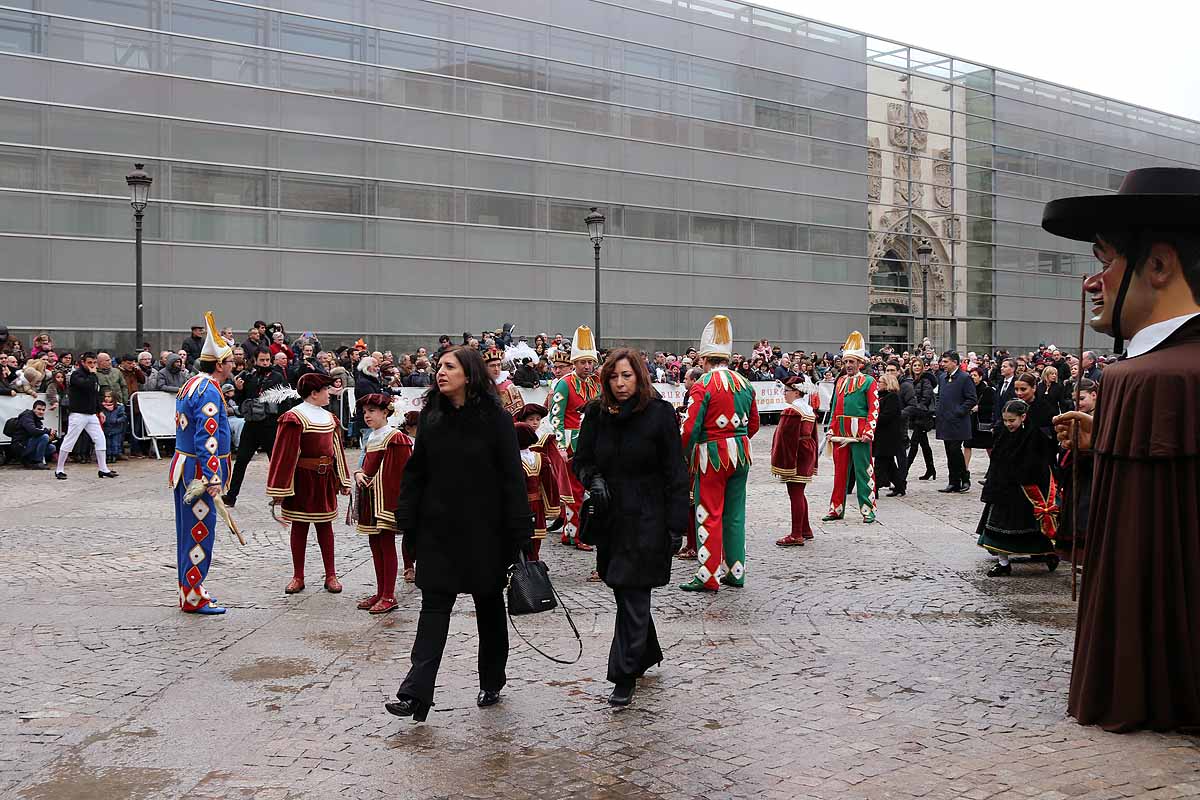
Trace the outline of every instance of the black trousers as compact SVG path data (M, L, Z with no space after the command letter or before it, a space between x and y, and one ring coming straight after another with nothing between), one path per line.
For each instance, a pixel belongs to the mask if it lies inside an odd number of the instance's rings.
M651 666L661 662L663 655L657 636L651 613L651 588L613 588L617 608L614 636L610 649L608 671L608 680L618 685L631 683Z
M928 431L914 428L911 432L911 441L907 457L908 466L910 467L914 461L919 447L923 456L927 473L934 473L934 468L932 450L928 438Z
M269 455L272 451L277 429L277 423L274 418L256 422L245 422L239 443L232 475L227 493L228 497L236 499L245 476L245 471L255 452L261 449Z
M876 454L874 458L877 487L891 486L898 492L906 492L908 465L902 449L900 451L884 455Z
M949 486L969 486L969 474L966 467L963 451L963 441L944 440L943 443L947 458L949 473Z
M437 676L447 639L451 612L457 596L455 594L423 591L416 636L411 653L411 667L398 692L432 704ZM493 594L473 596L476 611L479 639L478 664L480 690L499 692L506 683L506 667L509 649L506 609L502 591L498 590Z

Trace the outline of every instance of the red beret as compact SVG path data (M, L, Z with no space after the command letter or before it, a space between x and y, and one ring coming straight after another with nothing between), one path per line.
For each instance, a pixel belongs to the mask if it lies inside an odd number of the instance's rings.
M519 422L514 425L516 431L518 444L521 449L525 449L536 443L538 438L535 427L531 423L523 422Z
M303 375L297 383L296 388L298 393L302 398L306 398L312 393L321 389L335 385L335 380L327 375L313 372Z

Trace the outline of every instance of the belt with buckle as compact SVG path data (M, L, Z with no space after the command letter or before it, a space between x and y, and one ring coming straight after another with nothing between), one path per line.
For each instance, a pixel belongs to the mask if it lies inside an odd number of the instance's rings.
M297 468L306 469L315 471L319 474L325 474L333 463L333 458L329 456L323 456L314 458L306 458L302 457L297 459Z

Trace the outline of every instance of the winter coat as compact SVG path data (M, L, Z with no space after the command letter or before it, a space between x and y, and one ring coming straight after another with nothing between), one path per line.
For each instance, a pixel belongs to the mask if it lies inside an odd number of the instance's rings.
M101 396L97 375L83 368L74 370L69 379L68 396L68 407L71 413L93 415L99 413Z
M191 376L188 370L182 364L182 359L176 354L172 354L167 357L165 366L153 372L146 384L146 389L150 391L161 391L175 394L184 385ZM174 371L172 367L180 367Z
M934 413L936 405L936 380L930 372L926 371L912 381L914 393L913 403L905 408L909 425L914 430L920 430L927 431L933 429L935 422Z
M427 370L425 371L413 371L405 380L404 386L412 388L426 388L432 385L433 381L432 373Z
M633 411L635 401L626 401L615 415L602 405L602 400L594 401L586 408L571 467L585 489L598 474L607 482L610 498L608 513L594 522L601 527L595 534L598 572L606 584L615 588L656 587L670 582L673 552L672 535L682 536L689 524L688 474L685 470L678 424L674 408L664 400L654 399L641 411Z
M42 419L37 417L32 409L26 409L18 415L17 429L11 437L13 445L24 447L30 439L50 432L45 429Z
M181 347L187 354L187 364L192 365L199 360L205 339L192 336L188 336L183 342Z
M936 439L946 441L969 441L972 437L971 411L977 402L977 395L974 383L965 370L959 368L953 375L939 374L938 379L938 394L935 415Z
M104 414L104 421L102 427L106 437L113 436L122 433L126 430L127 418L125 407L121 404L117 403L112 411L108 411L101 406L100 413Z
M417 586L428 592L487 594L502 590L519 546L532 536L533 520L527 499L525 477L512 418L492 396L455 409L446 401L427 403L421 413L414 451L404 470L395 521L415 550ZM471 476L486 476L486 480L473 480Z
M116 367L111 367L106 371L98 368L96 372L102 394L104 390L111 390L118 404L128 402L128 391L124 374Z
M905 423L903 417L900 397L897 393L887 390L881 390L879 394L879 416L874 438L873 453L876 458L889 459L904 453L904 443Z

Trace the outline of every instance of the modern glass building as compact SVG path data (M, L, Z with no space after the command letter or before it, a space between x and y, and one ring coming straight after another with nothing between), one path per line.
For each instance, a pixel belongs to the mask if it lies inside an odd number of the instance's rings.
M852 328L866 332L874 346L932 338L936 346L973 350L1073 341L1081 282L1091 251L1040 231L1041 205L1050 198L1114 190L1127 169L1150 165L1200 165L1199 123L743 3L709 0L10 0L0 12L0 321L19 331L50 330L63 345L133 344L133 225L124 176L138 160L155 179L146 218L146 328L159 343L177 342L206 307L241 332L255 319L276 320L335 342L363 335L375 345L405 346L514 321L521 333L568 331L592 318L592 249L582 221L591 205L607 214L601 331L605 339L673 349L695 341L712 312L730 314L740 347L759 337L808 349L835 349Z

